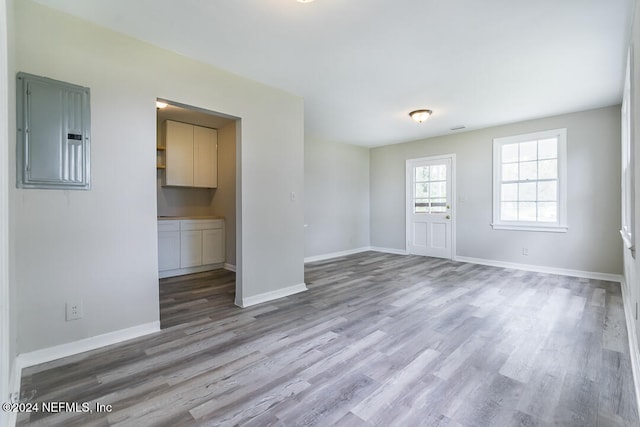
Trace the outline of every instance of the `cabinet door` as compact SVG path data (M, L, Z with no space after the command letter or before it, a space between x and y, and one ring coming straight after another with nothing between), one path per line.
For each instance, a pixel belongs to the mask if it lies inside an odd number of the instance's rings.
M192 231L180 231L180 267L185 268L199 266L203 264L202 259L202 231L198 230Z
M171 270L180 268L180 231L158 231L158 265L159 271Z
M193 161L194 163L193 125L167 120L165 123L166 167L165 174L165 185L174 186L194 186L194 179Z
M194 126L194 187L217 188L217 130L196 126Z
M211 229L209 230L203 230L203 264L215 264L224 262L225 257L224 236L224 229Z

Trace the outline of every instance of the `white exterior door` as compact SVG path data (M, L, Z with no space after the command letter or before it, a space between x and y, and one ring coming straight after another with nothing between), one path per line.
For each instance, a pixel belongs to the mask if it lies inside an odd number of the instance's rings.
M454 155L450 155L419 159L412 159L407 161L407 252L411 254L452 259L453 255L453 238L454 222L453 195L454 187L452 178L455 161Z

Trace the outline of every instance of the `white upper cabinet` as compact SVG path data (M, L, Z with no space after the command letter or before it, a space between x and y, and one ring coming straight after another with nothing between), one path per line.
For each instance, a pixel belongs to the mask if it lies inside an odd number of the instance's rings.
M217 131L214 129L194 126L194 182L194 186L198 187L217 188Z
M164 186L178 186L212 188L217 188L217 130L168 120L165 124L166 169L164 182Z

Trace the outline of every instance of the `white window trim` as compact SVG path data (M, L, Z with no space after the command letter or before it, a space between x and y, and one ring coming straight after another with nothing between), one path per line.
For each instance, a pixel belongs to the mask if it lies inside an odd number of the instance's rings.
M622 160L621 171L622 215L621 222L622 226L620 232L621 236L626 248L630 250L635 257L635 189L634 185L635 177L634 164L633 159L635 155L634 139L632 123L632 87L631 74L633 66L632 59L632 47L630 46L628 51L625 80L623 94L623 99L621 111L621 144Z
M492 228L498 230L510 230L564 233L568 231L567 217L567 129L563 128L493 139L493 217ZM500 209L502 172L501 163L501 147L506 144L516 143L548 138L558 136L558 221L554 223L514 221L506 221L500 220Z

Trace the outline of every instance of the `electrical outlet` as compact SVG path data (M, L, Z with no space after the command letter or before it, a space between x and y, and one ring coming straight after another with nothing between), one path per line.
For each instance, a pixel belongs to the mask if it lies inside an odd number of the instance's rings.
M528 248L522 248L522 255L529 255L529 251Z
M82 310L82 305L81 301L70 301L66 303L66 321L81 319L83 315Z

